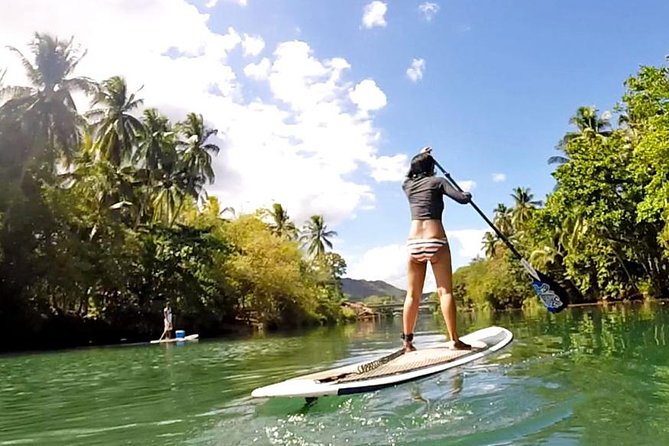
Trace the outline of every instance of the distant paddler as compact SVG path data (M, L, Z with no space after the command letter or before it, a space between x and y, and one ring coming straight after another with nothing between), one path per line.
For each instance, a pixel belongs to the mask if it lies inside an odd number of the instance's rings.
M167 339L171 339L171 335L173 328L173 317L171 307L168 301L163 309L164 330L159 340L160 342L163 338Z

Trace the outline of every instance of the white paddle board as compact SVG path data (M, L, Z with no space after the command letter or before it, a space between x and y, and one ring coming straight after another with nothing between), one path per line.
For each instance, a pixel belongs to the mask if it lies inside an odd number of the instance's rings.
M474 361L497 351L509 344L513 338L512 332L504 328L493 326L462 336L460 340L473 346L472 351L451 349L452 342L445 342L427 347L403 354L399 352L381 357L374 361L367 361L297 377L253 390L252 397L258 398L269 397L296 397L313 398L322 396L341 395L368 392L425 377Z
M158 340L151 340L150 342L151 344L166 343L180 342L187 341L193 341L198 340L199 335L197 334L193 334L186 336L183 338L174 338Z

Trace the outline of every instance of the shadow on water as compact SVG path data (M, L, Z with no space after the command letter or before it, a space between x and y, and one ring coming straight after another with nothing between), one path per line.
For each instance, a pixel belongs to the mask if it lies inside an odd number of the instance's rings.
M298 334L270 335L235 341L205 340L186 346L141 346L118 349L97 349L0 358L0 444L93 445L133 444L150 445L444 445L534 445L669 444L669 355L665 330L667 310L659 304L575 308L556 316L543 312L466 313L459 316L463 333L494 324L507 327L515 334L514 342L498 354L466 366L418 381L361 395L321 398L307 407L303 399L251 399L250 392L254 388L300 374L372 358L398 346L399 319L323 329ZM425 314L418 322L418 347L444 339L443 321Z

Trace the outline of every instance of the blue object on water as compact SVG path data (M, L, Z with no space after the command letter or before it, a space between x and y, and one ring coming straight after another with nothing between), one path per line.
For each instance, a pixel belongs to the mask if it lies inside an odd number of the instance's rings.
M183 339L185 336L185 331L183 330L176 330L175 333L177 339Z

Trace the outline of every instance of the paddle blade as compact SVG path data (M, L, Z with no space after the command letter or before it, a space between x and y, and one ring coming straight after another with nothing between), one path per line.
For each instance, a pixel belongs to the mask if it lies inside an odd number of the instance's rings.
M539 280L532 276L532 285L540 300L545 305L549 312L554 313L558 313L568 307L568 297L566 291L561 286L541 272L536 271Z
M540 300L548 310L553 313L558 313L565 309L568 305L568 297L566 292L561 286L544 274L534 269L526 260L521 258L521 262L526 270L532 281L532 285Z

